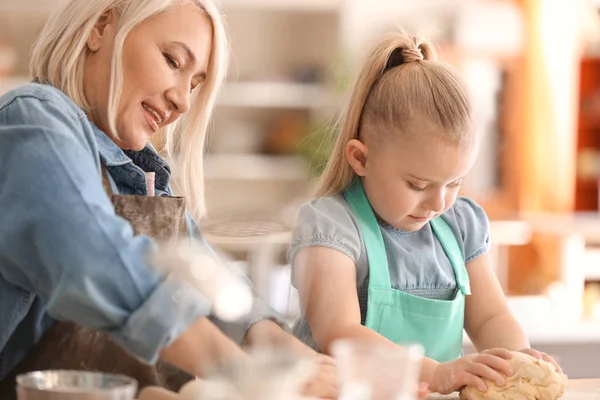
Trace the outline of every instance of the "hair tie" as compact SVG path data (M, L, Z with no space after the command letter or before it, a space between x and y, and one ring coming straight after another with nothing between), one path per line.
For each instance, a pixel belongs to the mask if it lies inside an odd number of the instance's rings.
M384 72L388 70L409 62L420 61L424 60L424 57L419 46L418 48L413 48L407 49L399 47L393 50L388 59Z

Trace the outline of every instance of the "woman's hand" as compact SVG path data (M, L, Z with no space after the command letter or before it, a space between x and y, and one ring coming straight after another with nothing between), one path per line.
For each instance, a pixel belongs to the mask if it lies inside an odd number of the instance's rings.
M250 346L263 343L267 343L285 348L292 351L301 356L315 357L318 362L318 371L305 385L303 394L304 396L328 399L337 399L339 392L337 377L337 372L335 362L331 357L318 353L281 328L281 327L271 320L264 320L253 325L248 332L243 344Z
M325 399L338 399L339 391L338 379L335 361L330 357L323 355L318 355L317 358L319 364L319 368L315 376L305 385L303 395L309 397L315 397Z
M481 391L485 391L487 388L483 380L484 379L494 382L500 386L504 385L506 381L505 377L515 374L507 360L511 358L512 354L507 349L491 349L480 353L465 356L454 361L442 363L437 366L434 373L430 387L432 391L442 394L448 394L458 390L465 386L472 386L476 387Z
M555 368L557 372L562 373L562 369L553 357L544 352L541 352L533 349L527 348L519 351L526 354L527 354L539 360L543 360L549 362L554 365Z
M303 395L309 397L315 397L325 399L337 399L339 395L339 385L336 365L334 360L330 357L321 354L317 356L319 364L319 369L317 373L304 387ZM418 399L426 399L430 394L429 386L427 383L421 382L418 388Z
M420 382L419 384L418 391L418 399L426 399L429 395L431 393L429 389L429 385L428 384L424 382Z

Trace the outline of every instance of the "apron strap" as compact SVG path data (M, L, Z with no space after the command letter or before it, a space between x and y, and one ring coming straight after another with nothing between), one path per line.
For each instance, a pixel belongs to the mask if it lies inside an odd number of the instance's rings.
M457 284L461 291L465 295L471 295L469 278L460 248L455 235L450 227L444 219L440 217L436 217L430 221L431 226L436 236L440 242L453 267L455 273Z
M367 254L369 269L369 287L374 287L384 289L391 289L391 282L387 257L385 246L381 232L381 229L359 179L343 194L346 200L359 222L360 230Z

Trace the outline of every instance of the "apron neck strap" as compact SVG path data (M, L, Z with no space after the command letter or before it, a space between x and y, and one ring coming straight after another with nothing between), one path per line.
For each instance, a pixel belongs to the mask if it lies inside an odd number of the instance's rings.
M464 260L455 235L450 227L444 219L440 217L436 217L430 221L433 230L451 263L455 273L457 284L461 291L465 295L470 295L470 283Z
M391 283L387 255L380 227L360 181L356 180L348 190L344 193L344 197L358 220L361 234L367 253L369 268L369 286L385 289L391 289Z
M391 289L391 283L387 255L379 224L360 181L356 180L343 194L359 223L360 230L367 254L369 269L369 286L385 289ZM453 231L443 218L438 217L431 220L430 224L452 265L456 277L457 285L464 295L470 295L470 282L459 245Z

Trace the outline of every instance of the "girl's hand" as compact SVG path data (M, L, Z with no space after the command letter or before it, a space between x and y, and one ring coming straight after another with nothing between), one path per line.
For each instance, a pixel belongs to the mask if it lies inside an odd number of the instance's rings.
M457 360L440 364L436 367L430 387L432 391L442 394L449 394L460 389L465 386L472 386L476 387L481 391L485 391L487 388L483 380L484 379L494 382L500 386L504 385L506 381L505 377L515 374L510 364L507 360L512 358L512 354L507 349L490 349L480 353L465 356Z
M527 348L520 351L521 352L527 354L539 360L543 360L553 364L557 372L562 373L562 369L553 357L544 352L542 352L532 349Z

